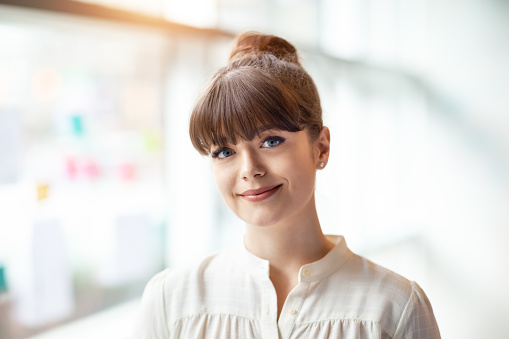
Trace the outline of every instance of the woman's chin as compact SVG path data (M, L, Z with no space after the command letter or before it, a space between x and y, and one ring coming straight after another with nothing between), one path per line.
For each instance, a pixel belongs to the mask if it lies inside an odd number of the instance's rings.
M245 217L239 216L240 218L246 222L246 224L250 226L263 228L275 226L280 220L279 218L268 218L267 216L263 216L255 217L256 216Z

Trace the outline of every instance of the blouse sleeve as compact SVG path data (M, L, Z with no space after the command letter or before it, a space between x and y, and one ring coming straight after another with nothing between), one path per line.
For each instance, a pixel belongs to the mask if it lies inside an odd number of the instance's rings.
M421 288L414 282L412 282L412 292L403 312L394 335L394 339L441 339L440 335L430 302Z
M169 338L169 334L166 313L164 289L165 278L168 272L168 269L157 274L150 280L146 286L142 297L140 309L135 327L135 329L132 339L164 339Z

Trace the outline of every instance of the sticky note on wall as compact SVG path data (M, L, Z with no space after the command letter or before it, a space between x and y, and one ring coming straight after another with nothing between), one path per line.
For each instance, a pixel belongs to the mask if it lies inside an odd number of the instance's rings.
M80 115L72 115L71 118L72 131L74 135L78 136L82 136L84 134L83 117Z

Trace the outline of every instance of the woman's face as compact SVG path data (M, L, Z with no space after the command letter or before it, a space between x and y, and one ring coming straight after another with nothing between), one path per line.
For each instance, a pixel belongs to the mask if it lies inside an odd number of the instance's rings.
M269 130L262 132L251 141L240 140L237 144L223 147L213 146L211 150L213 171L216 183L223 198L234 213L248 224L258 226L268 226L283 222L287 222L304 217L302 213L315 213L314 192L316 169L320 167L320 162L326 163L328 158L329 142L329 133L327 128L323 128L318 139L314 142L310 142L306 131L290 132L279 130Z

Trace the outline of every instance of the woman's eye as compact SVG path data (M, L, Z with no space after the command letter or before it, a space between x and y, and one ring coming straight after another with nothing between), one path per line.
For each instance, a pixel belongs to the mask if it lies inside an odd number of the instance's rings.
M264 139L263 144L262 142L263 147L274 147L284 142L285 140L284 138L276 136L271 136Z
M234 151L232 149L228 148L221 148L212 153L212 157L214 158L218 158L223 159L229 157L234 154Z

